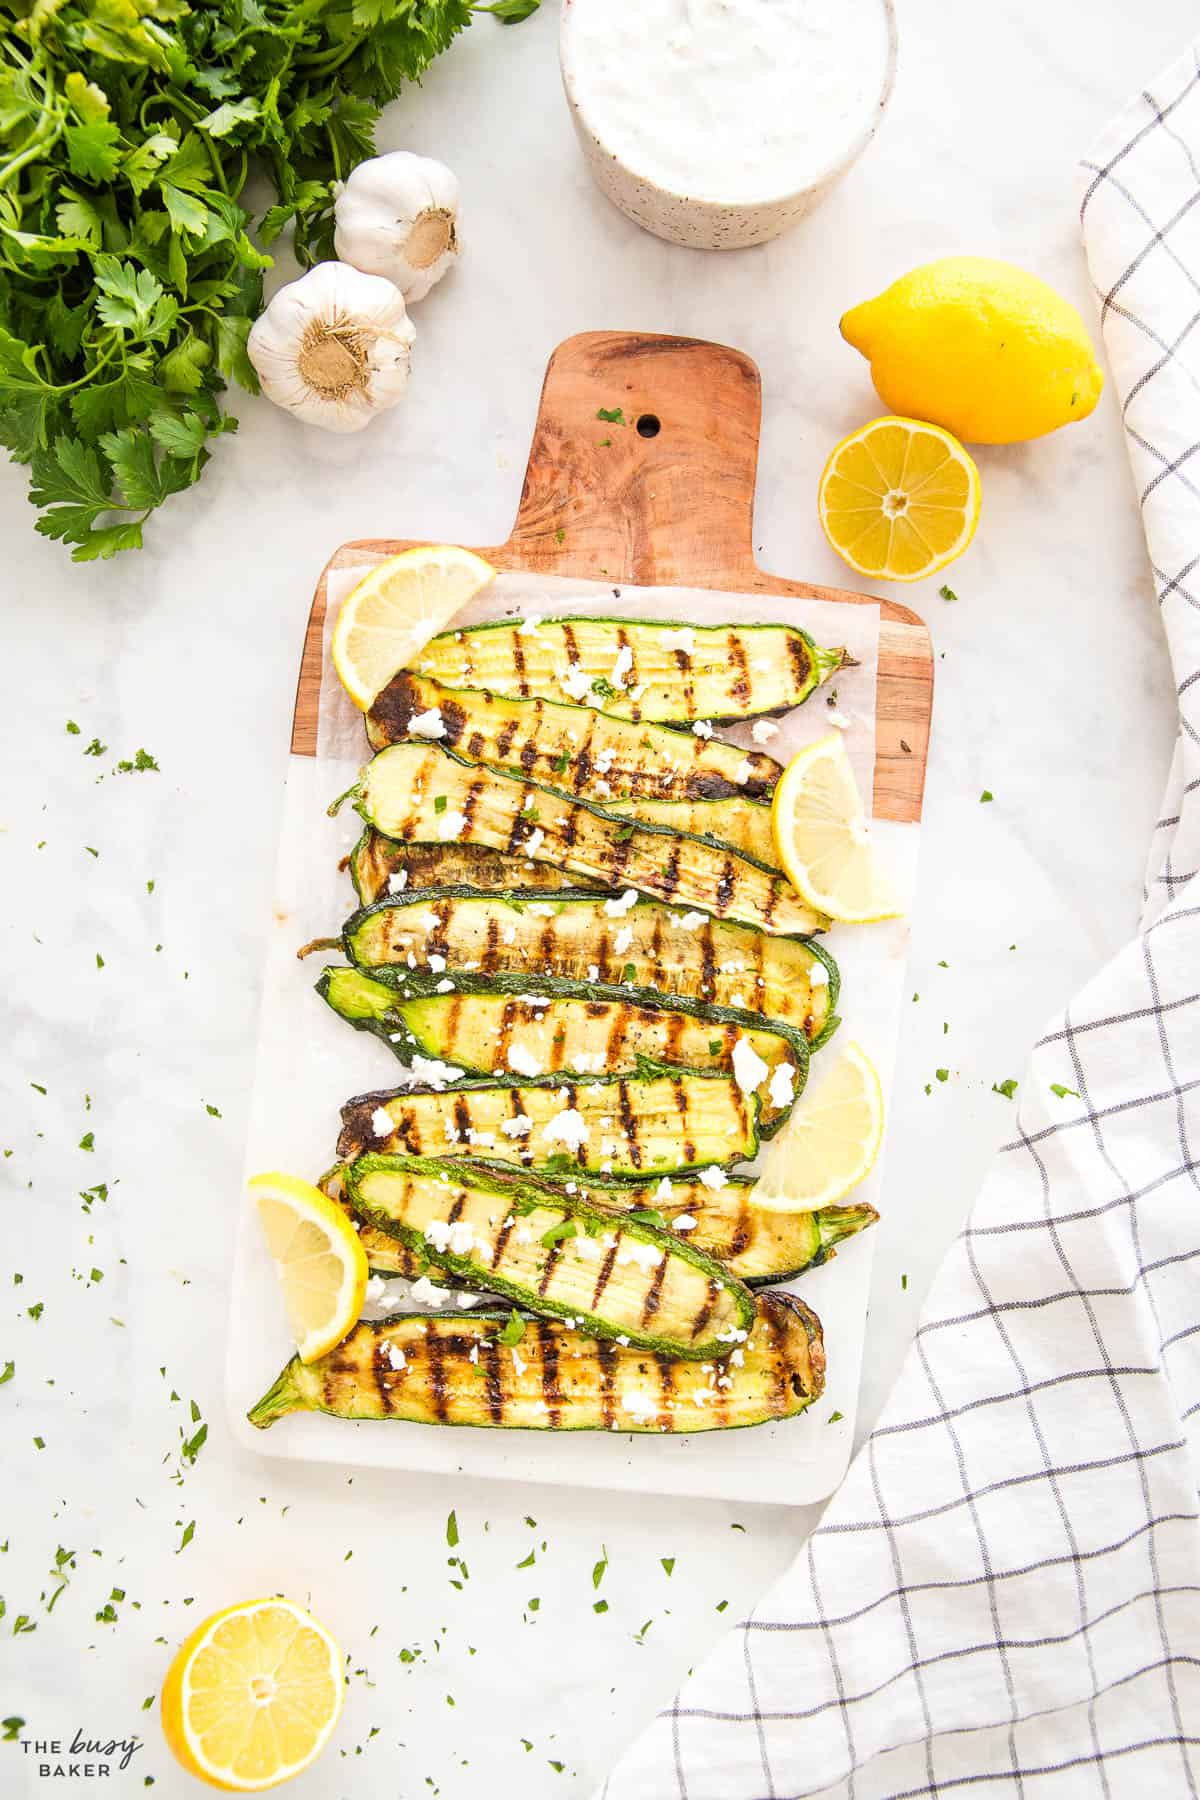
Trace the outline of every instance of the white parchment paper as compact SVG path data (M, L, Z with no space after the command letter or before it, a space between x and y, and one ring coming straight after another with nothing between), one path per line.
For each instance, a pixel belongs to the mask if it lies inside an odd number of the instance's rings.
M852 1445L874 1235L870 1230L845 1244L833 1261L793 1284L823 1321L828 1361L826 1394L807 1415L744 1432L714 1432L676 1438L622 1434L513 1432L345 1422L312 1415L292 1417L261 1434L246 1424L245 1411L274 1378L290 1351L282 1304L256 1218L248 1205L241 1222L231 1313L227 1389L233 1430L246 1447L264 1455L624 1489L801 1504L825 1497L841 1479ZM349 811L330 821L324 809L351 783L368 753L361 719L328 666L328 632L344 593L363 572L361 567L331 576L317 756L290 759L247 1151L247 1173L277 1167L314 1179L333 1162L340 1104L354 1093L403 1084L404 1069L375 1037L350 1030L312 991L325 958L295 959L299 944L336 933L355 903L347 875L337 867L358 836L359 820ZM845 742L864 796L872 792L878 627L877 607L686 589L644 588L502 573L486 596L462 614L463 622L536 612L548 617L588 613L704 624L728 620L797 623L822 644L845 644L859 665L835 677L838 711L850 720ZM868 927L835 927L826 940L842 971L841 1032L864 1044L889 1089L909 944L904 919ZM828 686L783 718L767 749L782 759L829 729ZM915 880L918 827L876 820L874 833L906 903ZM882 1159L855 1197L881 1207ZM809 1091L820 1083L822 1056L814 1057ZM745 727L721 735L749 743Z

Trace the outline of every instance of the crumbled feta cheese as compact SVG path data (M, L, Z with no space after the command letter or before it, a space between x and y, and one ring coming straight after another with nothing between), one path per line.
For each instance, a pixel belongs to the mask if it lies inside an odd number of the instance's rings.
M604 904L604 910L607 915L614 917L620 917L627 913L637 902L639 897L637 890L628 888L619 896L608 899Z
M689 655L694 651L695 641L695 633L692 627L685 626L662 631L660 635L660 644L664 649L673 650L678 649Z
M502 942L506 945L510 945L515 942L516 932L515 926L506 926L502 933Z
M470 1292L459 1292L456 1297L456 1304L460 1309L465 1310L477 1304L482 1300L483 1296Z
M515 1044L508 1046L507 1061L509 1069L516 1074L528 1077L536 1077L542 1073L542 1065L523 1045Z
M744 1352L740 1347L732 1351L728 1359L731 1366L736 1367L740 1367L744 1366L745 1358Z
M828 722L843 732L851 728L852 721L840 708L832 706L827 709Z
M541 1135L546 1142L561 1142L572 1150L577 1150L587 1141L589 1134L588 1126L582 1115L577 1109L567 1108L549 1120L543 1128Z
M667 1253L654 1244L632 1239L625 1239L619 1245L615 1261L618 1266L633 1264L644 1269L657 1268Z
M641 700L647 690L648 683L642 682L629 690L629 697L632 702L636 704Z
M672 1228L676 1231L686 1232L695 1229L697 1222L694 1216L687 1214L679 1214L672 1222Z
M388 1292L389 1283L377 1274L370 1274L364 1294L365 1301L372 1305L380 1305L384 1303Z
M519 1377L523 1375L528 1365L521 1357L515 1347L512 1347L510 1353L515 1374Z
M463 1069L435 1059L430 1059L415 1054L409 1066L414 1081L429 1085L440 1091L448 1082L456 1081L464 1075Z
M773 1072L768 1087L768 1098L773 1107L780 1109L791 1105L794 1095L794 1081L795 1071L790 1063L780 1063Z
M544 615L530 614L523 618L517 628L518 635L536 635Z
M539 827L535 827L528 835L521 847L522 852L528 857L535 857L545 840L545 832Z
M454 983L448 979L443 979L436 984L434 992L440 994L450 993L454 991Z
M554 908L545 902L534 902L527 904L526 911L533 916L542 917L554 917Z
M380 1106L373 1110L370 1121L373 1134L377 1137L386 1137L391 1135L394 1129L393 1121L390 1114L385 1107Z
M574 1240L573 1248L577 1256L590 1261L598 1261L602 1254L601 1245L593 1238L582 1236Z
M602 778L598 778L594 784L596 793L601 797L611 797L613 790L610 782Z
M590 676L576 663L558 673L559 684L569 697L577 702L583 700L590 690Z
M439 739L446 735L446 728L440 711L436 706L410 717L407 728L409 736L427 739Z
M766 743L777 734L779 727L778 723L769 719L757 719L751 726L751 735L754 742L761 745Z
M829 971L825 964L819 961L814 961L809 972L809 981L811 987L827 987L829 982Z
M653 1196L655 1200L670 1201L673 1197L673 1187L669 1178L664 1176L661 1180Z
M713 1165L698 1171L698 1179L704 1185L714 1190L720 1190L728 1184L728 1178L723 1168Z
M624 1409L635 1419L644 1420L654 1416L657 1411L657 1403L645 1390L635 1389L628 1389L622 1397Z
M465 815L460 811L452 809L442 814L438 820L438 836L440 841L447 842L458 839L467 823Z
M391 872L388 877L388 894L396 894L402 892L407 885L408 877L408 869L402 869Z
M770 1073L770 1066L756 1051L748 1039L740 1035L734 1046L732 1057L733 1072L738 1085L742 1092L748 1094L755 1093Z
M524 1114L518 1114L501 1122L500 1129L505 1136L514 1139L527 1136L531 1129L532 1122L529 1116Z
M610 771L616 755L615 747L609 746L600 751L595 759L595 770L602 775L607 775Z
M424 1238L441 1254L468 1255L475 1246L475 1234L470 1222L459 1220L452 1223L439 1219L431 1219L424 1228Z
M631 927L625 925L616 935L614 939L614 952L619 955L629 949L633 941L633 931Z
M751 778L753 771L752 761L747 757L740 762L734 772L734 780L739 785L745 785Z
M403 1351L398 1345L393 1342L386 1345L387 1358L391 1368L395 1371L403 1370L407 1365L407 1361Z
M588 966L588 980L594 982L598 980L599 976L599 965L593 964Z
M619 649L611 671L610 680L615 687L622 688L626 685L626 679L632 669L633 655L632 647L628 645L622 645Z
M472 1345L469 1355L469 1361L477 1366L479 1358L479 1345L477 1343Z
M477 1130L473 1128L468 1128L466 1134L467 1141L474 1146L482 1148L488 1148L495 1147L496 1141L496 1136L494 1132Z
M410 1297L418 1305L438 1309L449 1296L450 1290L435 1286L426 1276L422 1276L411 1285Z
M693 723L692 730L694 735L699 738L706 739L710 739L713 734L713 727L707 720L698 720Z
M615 1341L620 1345L624 1347L628 1347L630 1341L627 1335L619 1335Z
M428 965L431 971L438 974L446 968L446 957L438 953L429 953L428 958Z
M672 914L672 921L678 928L689 932L695 930L706 922L707 915L697 911L690 911L683 914Z

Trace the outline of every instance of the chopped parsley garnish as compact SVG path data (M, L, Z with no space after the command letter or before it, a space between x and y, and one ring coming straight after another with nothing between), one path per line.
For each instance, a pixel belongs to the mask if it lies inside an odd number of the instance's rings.
M939 589L939 594L946 602L955 602L959 599L957 593L944 583Z
M94 737L84 749L84 754L96 757L100 757L107 753L107 745L103 744L98 738Z
M669 1578L673 1573L676 1559L673 1557L665 1557L660 1559L661 1566Z
M1020 1083L1016 1078L1008 1078L1000 1083L993 1083L992 1091L1010 1100L1013 1099Z
M196 1523L193 1519L184 1529L180 1543L176 1550L176 1554L181 1553L192 1541L195 1533Z
M570 755L568 751L564 750L552 763L552 771L557 774L562 774L567 770L570 760Z
M601 407L598 411L596 417L602 421L614 424L624 425L628 422L624 418L622 406L618 406L610 409Z
M835 1423L843 1420L844 1414L839 1410L835 1410L830 1416L827 1423Z
M571 1239L578 1235L578 1227L574 1219L565 1219L551 1227L543 1234L539 1241L544 1248L551 1248L562 1241Z
M511 1309L509 1320L503 1329L498 1335L497 1341L504 1347L514 1347L521 1342L526 1330L526 1322L515 1309Z
M625 843L631 841L636 826L632 822L620 825L613 834L614 842L619 843Z
M598 441L598 447L611 447L612 443L612 438L606 438Z
M132 760L121 759L116 766L117 772L142 772L146 771L161 772L155 758L140 747Z
M536 1554L535 1550L531 1549L525 1558L514 1566L518 1569L523 1569L534 1565Z
M446 811L448 803L448 797L443 794L434 797L434 808L435 814L441 814Z
M722 1040L718 1039L709 1040L709 1053L714 1056L721 1055L723 1048Z
M15 1373L15 1364L13 1360L9 1359L5 1364L2 1372L0 1372L0 1385L3 1385L12 1380Z
M221 1119L222 1115L218 1108L210 1103L206 1103L205 1108L207 1115Z
M82 1150L90 1152L94 1151L94 1133L90 1131L83 1136L79 1142L78 1148Z
M75 736L80 734L80 726L74 721L70 719L66 721L66 732Z
M602 1557L593 1567L592 1576L593 1588L598 1589L608 1568L608 1559L606 1546L602 1546Z
M609 1608L609 1603L603 1599L599 1599L593 1603L593 1608L594 1613L601 1614L607 1612Z
M653 1208L637 1208L632 1210L625 1215L626 1221L640 1223L663 1229L668 1229L668 1222L661 1212Z
M617 692L613 684L604 677L597 677L590 683L590 689L601 698L614 698Z
M1079 1093L1075 1090L1071 1089L1060 1083L1052 1083L1050 1091L1057 1097L1062 1098L1069 1097L1080 1098Z
M981 792L980 799L980 803L988 803L993 801L995 795L989 790L985 789Z
M944 1083L948 1081L950 1072L947 1068L938 1068L935 1072L936 1078L939 1082Z
M446 1520L446 1543L451 1548L457 1547L459 1543L459 1534L455 1510L451 1510Z
M565 541L565 530L561 527L556 529L555 536L556 540L560 545Z
M624 966L622 974L622 984L632 984L636 973L636 965L632 962L627 962Z

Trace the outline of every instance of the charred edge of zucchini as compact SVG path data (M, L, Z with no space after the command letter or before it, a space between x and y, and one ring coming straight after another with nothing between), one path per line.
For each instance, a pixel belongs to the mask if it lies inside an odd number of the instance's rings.
M573 626L582 623L612 624L617 626L644 625L657 630L734 630L740 633L767 630L782 630L800 638L804 644L810 667L810 682L801 697L784 707L760 709L720 715L707 713L703 715L713 726L734 725L760 717L781 717L803 703L836 671L850 663L845 647L820 646L803 627L768 621L758 621L711 627L696 626L690 622L660 619L632 620L600 614L586 615L580 614L541 619L540 624ZM513 630L520 621L514 618L482 621L474 625L436 634L431 644L442 638L473 635L491 630ZM682 717L677 720L636 721L690 732L694 720ZM439 677L431 673L427 678L439 682ZM612 715L624 719L624 714Z
M469 1175L438 1159L369 1153L350 1162L345 1175L346 1195L357 1217L426 1259L429 1267L451 1273L466 1286L497 1294L539 1316L574 1322L585 1336L604 1337L687 1361L721 1357L721 1339L711 1336L694 1343L641 1330L636 1325L612 1322L603 1315L543 1297L477 1263L469 1256L436 1249L416 1227L404 1225L369 1205L358 1186L364 1176L375 1172L424 1177L439 1184L444 1173L450 1182L504 1198L508 1211L519 1216L541 1208L558 1212L567 1220L583 1223L586 1235L613 1230L658 1249L663 1256L684 1262L723 1290L737 1310L736 1329L746 1331L754 1317L754 1299L748 1287L721 1263L668 1230L647 1223L627 1211L605 1209L561 1190L548 1192L519 1182L495 1181L486 1165L472 1165Z
M682 838L699 843L771 876L790 889L785 876L777 866L768 864L712 835L687 831L667 823L610 811L597 801L552 787L521 774L513 773L495 765L475 762L433 740L404 740L401 745L391 745L376 755L387 755L390 750L419 747L425 750L434 750L463 769L485 772L500 782L528 790L531 794L543 794L553 801L582 809L618 830L632 830L670 839ZM373 820L363 797L363 776L347 793L355 795L354 809L365 822L384 836L389 835ZM700 901L689 902L697 910L709 912ZM650 893L647 898L659 900L660 896ZM437 841L413 838L412 842Z
M420 695L420 704L412 698L412 690L422 685L452 697L451 704L464 715L473 697L489 692L486 688L462 686L401 670L385 685L365 715L368 742L374 752L407 738L411 716L427 709L428 696ZM784 767L763 750L742 751L740 746L725 743L722 747L749 760L752 772L744 783L738 783L717 769L700 769L684 775L680 785L687 791L626 796L633 802L636 798L688 802L700 800L741 799L769 803ZM623 715L546 696L494 695L495 700L521 708L550 708L575 716L595 714L623 730L645 733L668 730L680 735L675 726L659 721L635 721ZM522 765L481 756L471 759L522 776ZM468 720L454 720L455 741L462 738ZM444 715L449 708L434 696L433 702ZM560 790L574 798L578 790L574 785ZM586 770L577 777L581 782L587 778Z
M445 863L493 860L507 866L511 874L520 874L529 893L540 895L560 892L551 879L557 872L553 865L540 865L547 878L543 885L536 878L537 865L531 870L522 856L471 844L444 845L425 842L408 844L388 836L369 823L364 823L363 830L344 862L362 910L390 899L407 901L458 889L475 893L494 893L496 889L479 887L469 882L437 882L405 887L401 893L394 895L382 890L370 896L363 889L363 868L370 872L369 858L373 853L392 858L398 868L407 868L413 861L422 864L435 860ZM572 876L570 885L591 897L611 895L615 889L598 881L588 885L582 877ZM386 847L381 852L375 851L375 845Z
M565 902L601 902L605 891L580 887L535 892L529 900L518 890L483 889L464 884L449 884L382 896L358 909L343 925L341 935L342 951L350 962L386 985L398 985L398 974L388 973L394 966L359 963L354 954L351 938L363 923L378 912L417 904L429 906L456 900L484 900L522 913L529 904L554 905ZM811 1051L828 1040L838 1021L833 1018L840 996L840 968L830 951L813 935L798 933L769 933L752 922L729 918L714 918L718 928L752 932L771 943L800 942L827 971L828 1015L823 1030L807 1045ZM644 896L646 903L668 910L673 904L652 895ZM652 992L661 1004L661 990L629 990L617 983L622 998L637 992ZM539 985L549 978L539 974L525 977ZM421 979L414 971L407 971L410 984ZM490 987L463 991L501 991L496 985ZM485 980L495 985L498 975L488 975ZM761 1019L767 1015L747 1014L749 1018ZM419 991L414 985L411 990L415 998ZM587 993L570 997L593 997Z

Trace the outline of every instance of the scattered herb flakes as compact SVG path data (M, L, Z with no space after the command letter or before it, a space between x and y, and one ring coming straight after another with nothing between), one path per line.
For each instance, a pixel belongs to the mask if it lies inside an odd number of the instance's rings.
M2 1731L2 1741L18 1741L20 1732L26 1722L23 1718L16 1716L11 1716L1 1721Z
M908 1277L907 1273L901 1273L901 1286L902 1290L907 1290L908 1284Z
M609 1603L604 1599L599 1599L593 1603L592 1609L594 1613L599 1614L606 1613L609 1609Z
M196 1527L196 1523L193 1519L184 1529L180 1543L176 1550L176 1554L180 1553L190 1544L194 1536Z
M627 422L624 417L622 406L611 408L599 408L596 415L597 419L605 422L625 426Z
M84 750L83 754L95 757L101 757L107 753L108 747L94 736Z
M33 1437L33 1444L40 1450L45 1449L45 1440L39 1435Z
M943 600L949 602L957 602L958 598L958 594L946 584L942 584L938 591Z
M542 1247L549 1249L566 1240L572 1239L578 1235L578 1225L572 1218L561 1221L548 1229L539 1240Z
M194 1464L201 1449L206 1441L208 1433L208 1427L206 1423L202 1423L192 1437L184 1439L181 1444L181 1455L184 1462L190 1466Z
M73 735L80 735L80 726L73 720L67 719L65 728L67 733Z
M521 1342L526 1330L526 1320L514 1309L510 1309L510 1316L508 1322L498 1335L497 1342L504 1347L514 1347Z
M447 1517L445 1534L448 1547L455 1548L459 1545L459 1533L455 1510L451 1510Z
M548 1765L556 1772L563 1773L566 1765L561 1761L553 1759L548 1759Z
M612 438L606 438L598 441L598 447L611 447L612 443Z
M434 808L435 814L441 814L446 811L448 803L448 796L441 794L434 797Z
M103 957L99 952L95 952L95 960L97 969L103 969L105 966L105 962Z
M146 885L147 894L153 894L156 884L155 879L152 878L147 880Z
M157 760L143 748L139 748L132 760L124 759L117 762L116 771L120 773L149 771L156 772L161 772Z
M35 1322L39 1321L44 1311L44 1302L39 1302L30 1306L27 1310L27 1316Z
M668 1577L672 1576L676 1559L673 1557L660 1558L661 1565Z
M1010 1100L1013 1099L1020 1083L1016 1078L1008 1078L1000 1083L993 1083L992 1091Z
M721 1602L717 1603L715 1609L718 1614L727 1609L729 1603L727 1599L723 1599Z
M950 965L947 960L939 960L937 966L944 969L948 969Z
M83 1151L94 1152L94 1133L89 1131L79 1141L78 1148Z
M902 738L899 740L900 744L900 748L907 754L912 754L911 746Z
M1061 1098L1072 1097L1077 1099L1081 1098L1078 1092L1060 1083L1051 1083L1050 1091L1057 1097Z
M565 772L569 766L570 758L569 752L564 749L552 764L552 771L557 774L561 774Z
M732 1522L729 1529L744 1533L745 1533L746 1528L742 1523Z
M980 799L980 803L989 803L993 801L994 797L993 793L989 789L985 789L981 792Z
M205 1103L205 1110L208 1115L220 1119L222 1115L219 1109L210 1103Z
M561 545L565 539L565 531L562 527L556 528L555 537L557 542Z
M87 853L98 859L100 854L99 850L89 845L85 845L84 848Z
M935 1072L936 1078L940 1083L944 1083L949 1080L950 1072L948 1068L938 1068Z
M49 1092L46 1087L37 1082L31 1081L29 1086L44 1096Z
M527 1556L514 1566L518 1569L523 1569L534 1565L536 1558L535 1550L531 1548Z
M835 1410L829 1417L827 1423L831 1424L842 1421L844 1417L843 1411Z
M723 1050L723 1044L721 1039L711 1039L708 1046L710 1055L717 1056L721 1054Z
M593 1588L598 1589L603 1581L609 1562L606 1546L602 1545L602 1557L593 1567L592 1576Z
M0 1385L3 1385L12 1380L15 1373L15 1362L11 1359L5 1362L3 1370L0 1374Z
M647 1634L654 1620L649 1618L643 1625L637 1633L633 1634L633 1640L640 1645L644 1643Z

